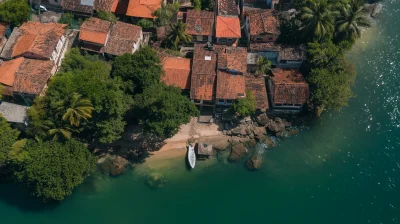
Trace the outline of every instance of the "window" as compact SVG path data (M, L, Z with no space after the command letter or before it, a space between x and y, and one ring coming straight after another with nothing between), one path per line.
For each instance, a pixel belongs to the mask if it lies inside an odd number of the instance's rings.
M264 39L262 37L258 37L257 36L256 41L262 41Z
M233 40L234 39L231 38L227 39L227 42L232 42Z
M220 37L219 42L223 43L227 42L227 39L225 38L221 38Z

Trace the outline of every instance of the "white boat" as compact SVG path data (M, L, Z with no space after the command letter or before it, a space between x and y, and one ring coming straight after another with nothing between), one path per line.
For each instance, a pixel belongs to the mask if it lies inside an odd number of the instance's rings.
M193 144L189 144L188 151L188 161L192 169L195 167L196 160L195 149L194 151L194 146Z

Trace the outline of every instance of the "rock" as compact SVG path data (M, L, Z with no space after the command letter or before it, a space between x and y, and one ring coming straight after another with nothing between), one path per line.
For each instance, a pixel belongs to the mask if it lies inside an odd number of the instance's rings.
M280 132L284 130L285 128L285 126L280 119L275 121L270 121L267 127L269 131L273 132L274 133Z
M265 113L260 114L257 118L257 121L260 125L265 126L269 123L270 119L268 117Z
M290 135L290 136L297 135L299 133L299 129L297 128L291 127L293 128L288 129L288 131Z
M249 116L247 117L245 117L244 120L245 123L252 123L251 117Z
M161 174L157 173L151 173L146 179L146 183L149 187L154 188L154 189L163 187L166 182L166 179Z
M247 136L251 139L254 139L255 135L252 133Z
M130 164L129 163L126 159L120 156L117 156L115 160L113 161L112 166L113 164L113 169L111 169L111 173L109 173L113 176L117 176L123 173L124 173L126 165Z
M246 127L245 132L246 130L246 135L248 135L252 134L252 128L250 127Z
M276 142L274 138L275 137L270 136L266 136L261 140L263 141L259 140L262 142L266 145L268 149L272 148L276 146Z
M247 135L246 128L245 126L240 126L238 127L237 127L231 130L231 134L235 136L242 135Z
M260 168L262 164L262 156L254 155L247 161L247 168L251 170L255 170Z
M255 136L259 137L265 135L267 133L265 127L252 127L252 132L253 132Z
M241 144L237 144L232 147L231 153L228 159L232 162L236 162L242 159L248 152L247 148L245 147L243 143L239 143Z
M227 130L228 130L232 129L232 125L229 123L225 123L224 125L224 129Z
M276 133L276 136L281 138L284 139L289 138L290 137L290 133L286 130L283 130L283 131Z
M257 144L256 140L252 139L251 138L248 142L249 147L253 147Z
M117 176L122 174L124 173L126 168L129 163L129 161L124 158L120 156L114 156L108 155L98 160L98 164L99 170L105 174L113 176Z
M379 3L375 3L375 5L372 11L371 16L371 17L376 18L376 17L381 11L383 6L381 6L383 5Z
M286 128L287 127L291 127L292 125L293 124L285 119L281 119L282 124L284 124Z
M219 150L224 150L228 149L230 145L228 140L229 140L227 136L220 136L222 137L214 138L205 141L207 142L207 141L212 144L213 148L214 149L218 151Z

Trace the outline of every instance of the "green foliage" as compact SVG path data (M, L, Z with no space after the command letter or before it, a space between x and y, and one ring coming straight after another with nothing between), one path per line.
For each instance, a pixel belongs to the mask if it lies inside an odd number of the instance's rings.
M330 4L328 0L314 0L312 1L306 1L305 6L301 8L301 16L302 25L301 29L303 33L308 39L313 40L317 40L319 41L325 38L325 37L333 35L334 29L334 24L335 20L334 13L332 9L332 5Z
M176 2L172 4L169 3L165 5L164 5L153 13L153 15L157 17L155 20L155 25L158 27L165 26L170 24L172 19L179 10L180 4L179 2Z
M125 54L116 58L113 64L112 69L112 76L116 78L120 78L124 82L125 88L129 93L141 93L145 88L159 83L161 75L163 75L163 71L160 63L160 59L154 50L150 47L146 46L147 47L143 47L134 54Z
M202 9L205 10L207 10L212 11L214 8L214 1L212 0L201 0Z
M200 0L193 0L194 8L196 10L200 11L202 8L202 1Z
M170 32L167 37L169 44L173 49L177 50L180 43L188 43L192 41L192 36L186 33L186 23L185 25L182 21L178 21L178 22L174 24L170 24Z
M138 21L137 25L142 27L144 29L148 29L153 27L154 25L155 24L151 21L147 19L142 19Z
M134 103L132 97L124 93L122 80L110 78L110 68L107 64L95 57L81 55L78 49L72 49L66 56L63 62L62 70L50 83L46 95L42 99L36 100L34 106L29 109L28 114L31 121L29 126L28 133L42 139L46 139L51 129L53 139L56 133L58 133L58 137L69 138L68 131L75 135L88 141L98 141L102 143L109 143L118 139L115 133L121 134L124 130L125 122L122 120L126 113ZM84 118L82 123L79 122L79 130L75 127L69 127L70 123L65 124L61 117L66 113L60 113L60 102L71 102L71 98L74 94L78 94L91 102L93 108L92 119L86 121ZM85 102L85 114L80 114L88 119L89 110L91 110L91 106ZM114 126L108 125L104 125L116 120L124 125L118 125ZM67 109L68 104L64 104L64 109ZM77 126L75 120L72 125ZM103 130L108 127L111 130ZM70 122L69 116L66 116ZM74 120L78 119L75 116ZM107 135L112 132L112 135Z
M11 150L12 146L17 140L20 133L19 131L12 128L10 126L5 118L3 118L0 114L0 166L1 168L5 164L8 159L8 154Z
M19 26L20 25L28 19L30 13L30 9L27 1L23 0L8 0L0 4L0 21L3 21L11 24L15 26Z
M280 23L280 34L277 40L277 42L285 44L296 45L302 44L306 42L304 35L299 35L299 31L301 27L300 21L296 19L292 19L288 21L286 20L281 20Z
M1 83L0 85L0 100L1 100L3 96L4 87Z
M268 73L271 70L272 62L270 61L266 58L262 56L260 56L257 62L257 69L256 73L259 74L263 74L263 75Z
M136 95L135 100L135 111L144 126L144 130L148 132L153 133L161 137L170 137L177 133L180 125L189 122L191 116L198 116L199 112L193 103L186 97L181 95L181 91L179 88L168 86L162 83L154 85L145 89L143 93Z
M58 23L65 24L69 25L68 26L68 28L71 28L73 24L74 19L74 15L70 13L63 13Z
M111 12L97 11L97 14L98 18L112 22L117 22L119 19L115 14Z
M313 67L325 67L329 65L333 61L341 54L342 54L341 49L334 44L330 41L320 43L316 42L310 43L309 42L307 50L308 58L309 61Z
M23 187L31 192L35 196L45 201L55 200L59 201L63 200L66 196L70 195L75 187L81 184L88 175L95 170L96 162L94 157L83 144L73 140L64 143L54 142L46 142L40 143L30 140L26 142L23 152L28 156L22 157L18 160L13 160L12 163L16 170L14 174L16 179Z
M82 119L86 121L90 118L92 117L92 112L94 109L89 99L82 98L82 96L81 95L77 93L73 93L70 97L59 102L57 106L58 106L57 110L58 112L63 114L62 116L62 120L64 121L69 120L70 124L74 126L79 127L80 123Z
M244 116L249 116L255 113L256 109L256 101L255 97L251 91L246 91L246 97L238 99L232 106L233 111L240 115L241 116L246 117Z

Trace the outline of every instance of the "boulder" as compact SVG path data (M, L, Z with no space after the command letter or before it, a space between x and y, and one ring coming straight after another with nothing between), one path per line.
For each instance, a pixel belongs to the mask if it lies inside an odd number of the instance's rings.
M282 125L283 123L285 127L291 127L292 125L293 124L285 119L281 119Z
M163 187L166 182L166 179L161 174L157 173L150 173L146 179L146 183L149 187L154 189Z
M129 161L124 158L120 156L114 156L108 155L98 160L98 166L100 171L105 174L113 176L117 176L122 174L124 173L126 168L129 163Z
M236 162L242 159L248 152L247 148L245 147L243 143L241 143L234 145L232 148L231 153L228 159L232 162Z
M277 133L276 132L276 136L281 138L284 139L291 137L290 136L290 135L289 131L285 130L282 131Z
M375 3L375 5L372 11L371 16L371 17L376 18L376 17L381 11L383 6L381 6L383 5L379 3Z
M275 137L270 136L266 136L261 140L260 138L260 142L262 142L266 145L268 149L272 148L276 146L276 142L274 138Z
M265 135L267 133L265 127L252 127L252 132L253 132L255 136L259 137Z
M270 121L267 127L269 131L273 132L274 133L280 132L284 130L285 128L285 124L284 126L283 122L279 119L275 121Z
M286 130L289 132L290 136L297 135L299 132L299 130L300 129L296 128L293 127Z
M211 143L213 147L213 149L218 150L224 150L228 148L229 148L230 145L228 139L230 137L224 136L220 136L222 137L206 139L203 141Z
M270 120L266 114L264 113L260 114L257 118L257 122L261 125L264 126L268 125L268 124Z
M247 135L246 128L245 126L240 126L238 127L237 127L231 130L231 134L235 136L242 135Z
M263 160L262 161L262 156L260 155L253 155L247 162L247 168L251 170L255 170L260 168L262 164Z
M248 142L248 146L250 147L254 147L257 143L256 140L252 139L251 138Z
M227 123L224 124L224 130L228 130L232 129L232 125L231 124L227 122Z

